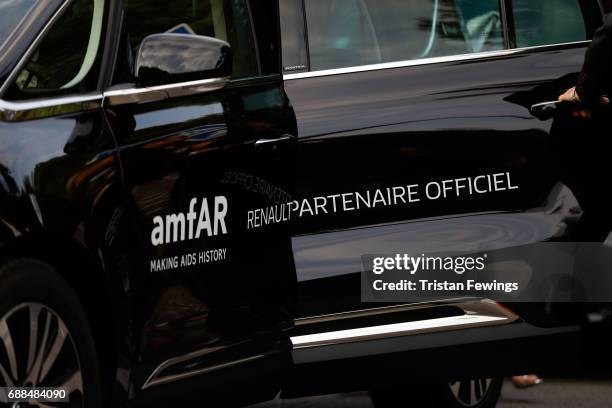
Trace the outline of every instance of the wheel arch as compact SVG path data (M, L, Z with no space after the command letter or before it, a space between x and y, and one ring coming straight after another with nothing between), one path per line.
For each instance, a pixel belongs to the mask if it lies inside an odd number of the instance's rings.
M106 396L110 397L117 370L119 366L119 347L116 315L112 299L112 284L109 278L105 273L101 264L87 249L74 239L43 231L39 231L22 235L9 242L5 242L0 251L0 262L17 258L28 258L46 263L60 273L72 288L85 312L92 332L101 369L101 376Z

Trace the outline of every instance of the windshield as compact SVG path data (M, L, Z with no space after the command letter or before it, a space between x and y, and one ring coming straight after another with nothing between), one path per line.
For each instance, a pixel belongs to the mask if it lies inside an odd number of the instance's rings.
M35 2L37 0L0 0L0 46L3 45L7 38L27 13Z

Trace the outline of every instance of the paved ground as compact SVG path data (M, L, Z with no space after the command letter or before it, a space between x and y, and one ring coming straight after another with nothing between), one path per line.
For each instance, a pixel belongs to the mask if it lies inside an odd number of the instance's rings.
M589 380L567 379L559 380L549 379L539 386L528 389L518 390L510 384L506 383L503 390L502 397L498 406L500 408L538 407L571 408L589 407L600 408L612 406L612 380Z
M564 379L552 379L548 378L543 384L529 389L517 390L508 381L504 386L501 399L497 408L583 408L597 408L612 407L612 380ZM288 401L276 401L255 406L257 408L373 408L367 394L363 393L354 394L336 395Z

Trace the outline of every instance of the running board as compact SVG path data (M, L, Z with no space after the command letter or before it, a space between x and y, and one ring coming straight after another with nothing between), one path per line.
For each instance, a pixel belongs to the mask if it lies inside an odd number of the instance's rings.
M325 321L346 321L346 319L355 319L357 323L360 317L366 314L374 314L387 315L414 310L451 305L464 311L461 315L402 322L395 323L321 332L292 336L290 339L294 350L337 345L358 342L365 342L396 337L402 337L414 335L510 324L519 320L519 316L495 302L487 299L472 300L439 303L421 304L406 306L389 307L351 313L347 313L304 319L296 323L303 325Z
M450 380L499 377L541 369L554 368L573 360L578 349L579 327L569 326L542 328L530 324L508 309L490 300L466 298L444 301L373 309L347 313L306 318L295 321L294 333L290 334L293 369L285 381L281 397L288 398L356 391L444 383Z

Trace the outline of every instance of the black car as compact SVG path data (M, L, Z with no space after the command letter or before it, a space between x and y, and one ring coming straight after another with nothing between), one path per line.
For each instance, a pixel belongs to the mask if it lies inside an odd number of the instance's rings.
M593 144L587 149L578 141L554 142L564 118L544 118L542 106L575 83L589 39L602 20L601 6L594 0L177 0L163 3L146 0L0 0L0 387L0 400L9 401L6 387L61 387L68 392L68 406L232 406L273 399L354 390L370 390L377 408L412 403L483 407L495 406L503 376L541 370L571 358L578 322L561 308L545 304L502 304L485 298L467 297L418 302L364 302L360 293L364 254L400 252L409 242L511 246L577 239L604 242L610 229L603 219L605 205L584 206L580 195L593 196L581 177L566 181L576 167L587 173L604 155ZM507 185L496 193L407 203L411 184L459 178L472 180L474 189ZM31 397L31 406L54 406Z

